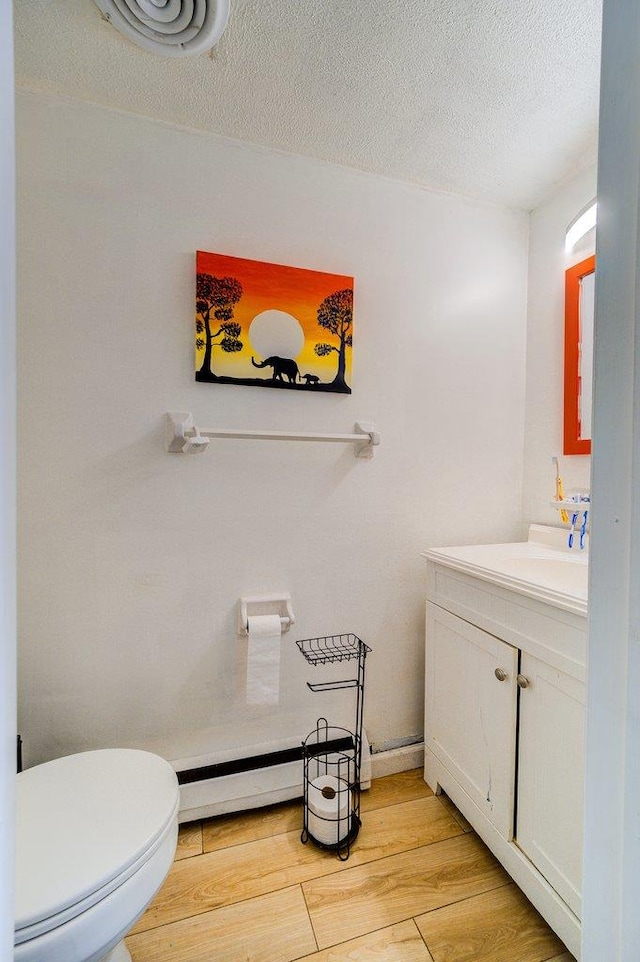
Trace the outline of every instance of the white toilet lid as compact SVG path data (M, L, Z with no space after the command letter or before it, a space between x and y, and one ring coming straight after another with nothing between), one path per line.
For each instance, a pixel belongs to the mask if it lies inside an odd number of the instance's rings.
M16 888L16 932L36 923L53 926L61 913L73 917L73 907L102 889L112 890L136 861L144 861L176 816L179 802L179 790L176 775L167 761L153 754L135 750L107 749L71 755L29 769L17 775Z

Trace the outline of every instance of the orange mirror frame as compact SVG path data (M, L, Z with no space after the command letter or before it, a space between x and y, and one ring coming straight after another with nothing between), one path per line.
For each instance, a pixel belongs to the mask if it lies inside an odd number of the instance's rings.
M595 255L567 269L565 276L565 342L564 365L564 455L591 454L591 439L581 437L580 408L581 385L580 362L580 299L582 279L595 271Z

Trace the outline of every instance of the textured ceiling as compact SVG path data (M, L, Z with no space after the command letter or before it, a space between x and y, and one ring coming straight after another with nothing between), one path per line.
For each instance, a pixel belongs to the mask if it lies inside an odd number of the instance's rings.
M92 0L15 0L16 70L19 83L260 144L439 189L527 209L534 207L575 171L596 158L601 0L246 0L233 0L228 28L213 53L176 60L164 59L138 48L104 21Z

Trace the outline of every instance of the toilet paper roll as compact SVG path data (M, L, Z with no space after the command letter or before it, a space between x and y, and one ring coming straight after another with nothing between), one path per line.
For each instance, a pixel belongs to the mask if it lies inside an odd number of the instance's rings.
M307 820L309 834L321 844L335 845L343 841L349 833L351 808L349 787L346 781L330 774L326 774L318 777L309 783Z
M247 704L277 704L279 700L280 657L282 628L279 614L248 617L248 642L247 665L246 700Z

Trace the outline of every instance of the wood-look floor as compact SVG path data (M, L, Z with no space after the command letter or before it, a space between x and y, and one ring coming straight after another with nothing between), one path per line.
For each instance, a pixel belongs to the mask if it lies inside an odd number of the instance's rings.
M362 827L347 862L300 839L302 817L300 801L190 824L181 827L176 860L160 892L126 941L134 962L440 962L574 962L573 958L521 893L446 796L434 797L417 770L375 780L361 800Z

